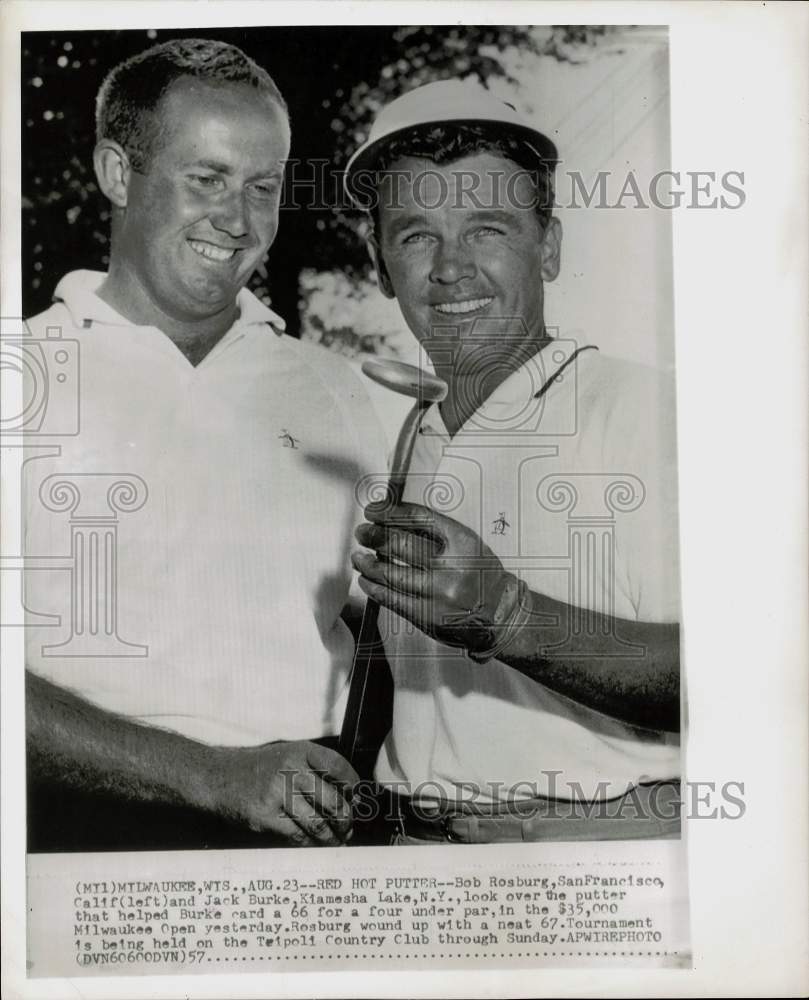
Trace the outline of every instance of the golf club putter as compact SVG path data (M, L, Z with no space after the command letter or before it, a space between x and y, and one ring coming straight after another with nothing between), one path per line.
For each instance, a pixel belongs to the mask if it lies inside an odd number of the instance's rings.
M412 365L392 360L366 360L362 366L363 373L377 383L391 390L415 399L415 404L404 420L396 442L387 484L388 501L392 507L401 502L410 461L416 437L426 410L434 403L440 402L447 396L448 386L443 380ZM340 751L364 778L359 741L362 710L368 691L374 656L381 642L377 629L380 606L374 599L367 598L353 666L346 709L340 739Z

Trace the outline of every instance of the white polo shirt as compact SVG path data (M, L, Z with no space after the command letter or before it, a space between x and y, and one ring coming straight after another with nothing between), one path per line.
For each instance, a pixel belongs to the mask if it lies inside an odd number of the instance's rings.
M473 529L510 570L535 591L559 601L632 620L678 622L679 596L674 389L671 379L648 369L585 349L564 369L577 344L556 340L506 380L451 440L436 406L429 410L415 448L404 499L429 505ZM412 794L456 796L462 783L475 783L484 799L537 794L571 798L570 783L578 782L585 796L621 794L636 781L677 777L681 771L677 736L639 730L588 709L495 660L477 665L460 651L435 642L396 615L383 611L380 624L395 682L394 722L377 764L377 779ZM617 633L610 648L627 653ZM551 378L548 391L538 399L534 395Z
M276 332L284 323L246 289L239 294L240 319L196 368L158 328L131 325L94 294L105 276L82 271L67 275L56 289L57 304L28 323L37 338L45 338L48 326L79 342L80 433L50 440L62 446L57 457L30 457L26 464L26 553L35 569L26 574L26 607L37 614L59 616L48 625L34 624L27 629L27 659L31 669L108 710L210 743L245 745L280 739L314 738L339 731L353 651L352 635L339 616L349 594L351 532L362 519L354 488L363 476L384 469L384 442L360 379L335 355Z

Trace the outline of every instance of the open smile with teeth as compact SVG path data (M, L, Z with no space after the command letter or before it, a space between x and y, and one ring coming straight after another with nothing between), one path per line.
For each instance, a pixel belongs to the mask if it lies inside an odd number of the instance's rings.
M437 304L433 307L439 312L453 315L471 313L482 309L486 307L494 301L493 297L485 297L456 302L450 302Z
M189 244L195 252L206 259L218 262L223 262L230 261L235 255L238 250L222 248L210 243L202 241L188 240Z

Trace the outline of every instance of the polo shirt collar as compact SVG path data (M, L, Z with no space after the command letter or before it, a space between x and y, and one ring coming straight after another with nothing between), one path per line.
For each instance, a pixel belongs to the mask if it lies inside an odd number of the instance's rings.
M136 326L99 297L97 293L106 276L102 271L78 270L66 274L58 284L54 293L54 299L63 302L70 314L75 328L89 328L94 323L115 326ZM260 301L252 292L243 287L237 297L240 314L232 329L268 323L279 335L285 328L284 320Z
M551 382L568 363L577 350L588 345L581 337L577 341L553 339L504 380L460 429L458 434L479 432L480 428L476 421L478 414L505 423L510 415L517 416L523 412L530 396L534 396L546 383ZM439 404L433 404L426 412L421 425L422 433L434 434L449 440L449 434L440 413Z

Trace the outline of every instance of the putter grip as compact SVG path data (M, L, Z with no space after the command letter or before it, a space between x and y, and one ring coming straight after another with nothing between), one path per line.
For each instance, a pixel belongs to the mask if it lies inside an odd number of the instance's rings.
M340 752L352 765L356 765L363 750L374 751L371 747L365 748L360 745L362 715L375 657L383 655L384 651L377 627L380 605L370 597L366 603L352 669L347 703L340 736ZM394 451L387 486L387 500L391 507L398 505L402 498L411 456L421 420L428 404L417 402L406 416L399 434Z
M380 606L375 600L368 598L364 610L359 639L355 653L347 702L340 737L340 752L352 765L356 761L359 748L360 719L368 685L371 667L375 653L379 652L381 643L377 628Z

